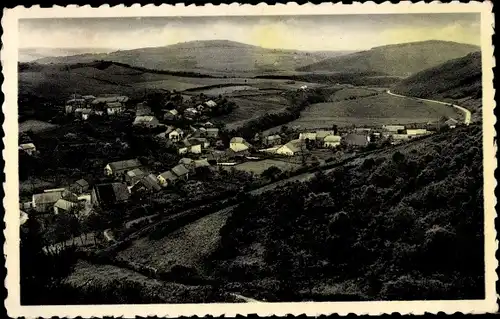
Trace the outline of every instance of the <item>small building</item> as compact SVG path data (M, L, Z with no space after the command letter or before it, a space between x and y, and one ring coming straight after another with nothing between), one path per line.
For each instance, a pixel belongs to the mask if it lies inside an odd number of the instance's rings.
M26 154L31 155L31 156L36 154L36 148L34 144L32 143L24 143L19 145L19 150L21 150L25 152Z
M276 154L288 156L293 156L299 154L303 151L305 144L304 145L304 140L298 139L289 142L284 145L283 145L276 150Z
M130 170L131 170L142 167L142 165L138 159L130 159L132 160L127 160L114 162L107 164L104 169L104 174L107 176L112 176L110 175L118 176Z
M69 201L65 199L60 199L54 204L53 209L55 214L63 213L67 213L68 212L74 207L76 207L77 203L72 201Z
M20 225L22 225L26 223L29 218L28 214L25 212L21 210L20 211Z
M304 132L299 134L299 139L302 140L307 140L305 139L312 141L316 140L317 133L315 132Z
M84 108L87 102L85 99L81 98L74 98L69 100L68 100L65 105L65 113L68 114L72 113L78 108Z
M180 164L171 169L171 171L175 174L178 179L186 180L188 179L189 171L184 165Z
M128 188L126 184L122 183L107 183L105 184L101 184L95 185L92 191L91 196L92 205L104 207L111 205L127 202L130 198L130 193Z
M180 141L184 137L184 133L181 129L177 128L168 133L168 136L171 141L176 142Z
M85 179L81 179L79 180L78 180L70 186L70 190L75 193L77 194L81 194L88 191L89 189L89 184Z
M196 145L200 144L201 145L203 149L210 147L210 141L206 138L200 137L196 137L198 138L189 138L188 140L192 145Z
M151 127L155 127L159 125L160 124L158 120L155 116L147 115L143 116L136 116L136 117L133 123L134 126Z
M246 140L241 137L233 137L230 141L230 149L234 151L234 152L238 152L245 151L252 147Z
M406 133L408 136L413 137L423 135L427 135L429 132L428 133L427 129L406 129Z
M161 187L159 183L157 178L152 174L151 174L144 176L135 183L131 188L131 193L151 193L156 192L161 190Z
M212 100L210 100L204 103L204 104L210 108L215 108L217 105L217 103Z
M186 140L188 139L184 140L183 140L182 144L179 146L178 150L178 154L180 155L185 154L189 152L195 154L201 154L202 150L202 143L199 142L194 139ZM194 140L192 144L190 140Z
M325 137L332 135L335 135L335 133L334 131L326 130L321 130L316 132L316 140L319 142L324 142Z
M184 114L186 118L195 118L199 114L198 110L197 110L194 108L187 108L186 110L185 108Z
M218 138L219 134L219 128L207 128L206 131L206 136L210 138Z
M343 141L348 145L352 146L363 147L368 145L370 141L368 135L352 133L351 134L347 134L342 140Z
M196 169L205 167L209 167L211 166L207 159L200 159L198 160L194 160L194 168Z
M269 147L279 145L281 144L281 136L277 134L275 135L266 136L263 140L263 144Z
M114 115L122 113L124 110L123 104L120 102L109 102L107 103L106 104L106 111L108 115Z
M340 146L342 138L340 137L342 136L332 135L327 135L323 140L323 147L328 148L335 148L339 146Z
M206 129L210 128L214 128L215 126L212 122L208 121L203 124L203 125Z
M181 158L178 163L179 164L183 165L187 167L191 165L193 165L194 161L193 159L184 157L185 158Z
M88 108L84 108L86 109L82 109L81 116L82 120L88 120L91 115L93 114L93 110Z
M34 210L40 213L45 213L50 211L58 200L63 198L63 191L53 191L51 192L46 192L38 194L34 194L32 197L32 201Z
M448 126L451 130L452 129L456 128L457 124L459 123L458 120L457 120L453 118L450 118L444 122L444 125Z
M179 115L177 110L175 109L171 109L164 113L164 120L171 121L173 121L177 119L178 115Z
M145 176L147 175L143 170L139 168L136 168L132 170L126 172L125 178L126 182L130 185L134 185L134 184Z
M172 172L170 171L166 171L157 176L157 178L158 182L161 187L166 187L173 184L177 180L177 176Z
M401 125L384 125L383 124L382 129L391 132L396 132L396 133L400 131L405 130L405 126Z

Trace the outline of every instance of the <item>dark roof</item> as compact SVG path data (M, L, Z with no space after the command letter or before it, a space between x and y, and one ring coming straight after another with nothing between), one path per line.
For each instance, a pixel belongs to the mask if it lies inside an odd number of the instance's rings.
M82 179L78 180L74 183L78 186L83 187L88 187L89 185L89 184L86 180Z
M158 183L157 178L152 174L148 174L150 175L145 176L134 185L135 188L137 184L138 185L142 185L149 190L152 190L157 191L161 190L161 186Z
M121 183L110 183L106 184L100 184L95 186L95 189L98 200L101 204L112 204L128 200L130 196L130 194L126 185Z
M172 168L172 172L176 175L180 177L181 176L188 174L189 171L188 170L185 166L180 164Z
M109 165L113 171L131 170L135 168L141 167L142 165L139 160L135 159L120 161L109 163Z
M360 146L365 146L369 144L368 139L366 135L356 134L348 134L344 139L348 144Z
M162 173L159 175L165 179L165 180L174 181L177 179L177 176L170 171L167 171Z

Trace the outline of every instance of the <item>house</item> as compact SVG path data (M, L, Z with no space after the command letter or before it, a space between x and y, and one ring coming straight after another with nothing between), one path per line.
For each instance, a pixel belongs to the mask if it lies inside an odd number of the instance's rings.
M122 113L124 110L122 103L118 102L110 102L106 104L106 110L108 115L114 115Z
M449 118L448 120L444 122L444 125L448 126L451 129L457 128L456 127L459 122L455 119L453 118Z
M333 131L321 130L316 132L316 140L320 142L324 142L325 137L332 135L335 135L335 132Z
M178 179L186 180L188 179L189 171L184 165L180 164L171 169L171 171L175 174Z
M202 151L202 143L198 141L196 140L198 139L191 139L187 140L188 139L184 140L183 141L181 145L178 149L178 154L183 155L181 154L185 154L188 152L195 154L200 154Z
M101 104L116 103L120 103L122 106L130 99L126 96L108 96L106 97L101 97L95 98L92 102L93 105Z
M67 101L65 107L65 112L66 114L73 113L76 108L80 108L85 107L85 106L87 102L85 99L81 98L75 98Z
M333 135L327 135L323 140L323 146L326 148L334 148L340 145L342 140L341 136Z
M196 169L205 167L209 167L211 166L207 159L200 159L198 160L194 160L194 168Z
M405 126L401 125L384 125L383 124L382 129L391 132L396 132L396 133L400 131L405 130Z
M28 214L21 210L20 211L20 225L23 225L29 218Z
M178 115L178 111L175 109L171 109L173 110L169 110L165 113L164 114L164 120L171 121L175 120L176 119Z
M152 174L151 174L144 176L135 183L131 188L131 192L134 193L151 193L156 192L161 190L161 187L159 183L157 178Z
M170 171L166 171L157 176L157 179L160 186L165 187L166 187L172 184L177 180L177 176L173 173Z
M308 139L308 140L312 141L316 140L317 133L315 132L304 132L299 134L299 138L300 140L304 140Z
M53 209L55 214L63 213L67 213L68 212L74 207L76 207L77 203L77 202L70 201L61 198L54 204Z
M275 146L281 144L281 136L277 134L275 135L266 136L263 141L263 144L267 146Z
M117 176L123 174L127 171L142 167L142 165L139 160L135 159L130 159L132 160L127 160L114 162L107 164L104 169L104 174L108 176L112 175Z
M202 112L205 108L206 107L202 104L200 104L196 106L196 109L200 112Z
M184 111L184 115L188 118L192 118L196 117L199 113L195 108L188 108Z
M96 99L96 97L92 95L85 95L81 97L83 98L81 99L84 99L87 103L91 102Z
M82 120L88 120L90 116L93 112L93 110L88 108L86 108L82 110L81 114Z
M155 116L147 115L143 115L145 116L136 116L135 121L134 119L133 125L137 126L150 127L155 127L159 125L160 124L158 120Z
M177 128L168 133L168 136L171 141L176 142L180 141L184 137L184 133L181 129Z
M49 192L46 192L38 194L34 194L32 197L33 208L38 212L41 213L45 213L51 210L54 205L58 200L63 198L63 191L53 191Z
M289 156L293 156L301 153L305 147L304 140L298 139L291 141L280 147L276 150L276 154Z
M301 86L300 87L301 90L306 90L307 89L307 85L303 85Z
M230 141L230 149L234 151L234 152L238 152L245 151L252 147L246 140L241 137L233 137Z
M406 134L411 137L419 136L420 135L425 135L429 133L426 129L406 129Z
M105 206L127 202L130 197L130 193L126 184L122 183L107 183L95 185L92 191L91 196L91 201L93 205L106 207Z
M144 171L139 168L136 168L132 170L126 172L125 177L126 182L130 185L134 185L137 181L143 178L146 174Z
M348 134L341 140L344 141L347 145L363 147L368 145L369 143L369 139L368 135L359 134L353 133L349 134Z
M394 134L392 135L391 136L392 140L396 141L400 141L407 140L410 138L412 138L407 134Z
M213 128L216 126L211 122L208 121L206 122L202 125L206 128Z
M28 154L29 155L35 155L36 151L36 148L34 144L32 143L24 143L19 145L19 150L21 150Z
M219 134L219 129L217 128L207 128L206 131L206 136L210 138L218 138Z
M206 148L210 147L210 143L208 139L206 138L198 137L196 138L189 138L188 141L193 145L197 145L199 144L203 147L201 148Z
M89 184L86 180L82 179L81 179L79 180L78 180L70 186L70 190L75 193L77 194L81 194L89 190Z
M217 103L212 100L210 100L204 103L204 104L210 108L213 108L217 106Z

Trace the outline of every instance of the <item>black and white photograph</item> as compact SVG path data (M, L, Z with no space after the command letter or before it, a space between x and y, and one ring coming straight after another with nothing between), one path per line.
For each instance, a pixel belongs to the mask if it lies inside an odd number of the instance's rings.
M14 184L7 227L20 235L15 244L19 306L154 305L249 304L264 308L268 304L316 302L365 304L399 301L458 302L452 313L469 302L491 301L477 309L497 310L494 287L494 193L494 130L490 7L480 4L449 10L444 5L429 13L424 3L421 11L402 8L388 12L354 12L307 13L237 14L148 15L154 8L122 8L126 15L59 14L35 17L16 15L15 56L9 59L17 89L10 101L14 101L10 121L18 124L5 134L18 142L11 148L14 171L6 170L7 180Z

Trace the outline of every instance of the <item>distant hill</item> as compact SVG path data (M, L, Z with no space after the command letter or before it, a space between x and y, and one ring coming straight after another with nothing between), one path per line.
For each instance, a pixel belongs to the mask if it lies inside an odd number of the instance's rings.
M76 63L89 62L97 60L104 60L125 63L130 65L143 67L151 69L181 71L188 71L206 73L228 74L241 73L260 74L264 72L292 71L299 67L320 61L331 57L349 53L342 51L333 51L307 52L292 50L271 49L225 40L212 40L208 41L193 41L166 46L124 50L100 54L82 54L70 56L47 57L36 60L37 63L45 64L52 63Z
M428 41L399 44L376 47L369 50L330 58L313 64L298 68L297 71L314 72L323 72L327 71L346 72L377 72L397 76L407 76L428 68L434 67L451 59L462 57L472 52L480 50L478 46L453 42L432 40Z
M480 111L482 100L482 83L481 52L474 52L464 57L452 60L440 65L420 72L399 82L392 90L396 93L417 97L434 99L439 100L450 100L469 108L472 111Z
M71 56L85 54L106 53L114 51L113 49L99 48L19 48L19 62L31 62L37 60L59 56L60 57L67 56Z

